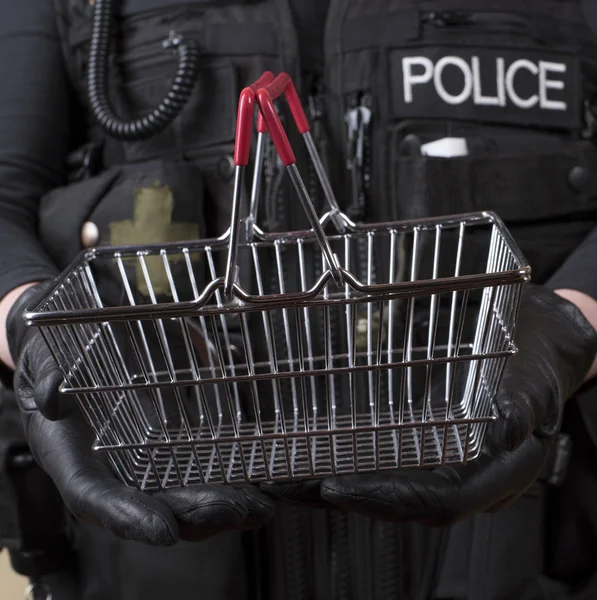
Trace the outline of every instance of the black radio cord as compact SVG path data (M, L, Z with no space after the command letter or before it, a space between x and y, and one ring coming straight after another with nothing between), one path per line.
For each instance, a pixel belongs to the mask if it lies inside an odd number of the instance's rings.
M169 91L165 95L158 106L142 117L129 121L121 120L114 112L109 102L107 90L107 70L112 31L112 0L96 0L92 24L92 33L89 51L88 82L88 96L92 112L98 124L108 135L119 140L132 141L147 139L165 129L180 113L190 98L197 77L199 50L192 41L186 41L178 34L171 32L170 36L163 44L165 49L174 49L178 56L178 65L174 80Z

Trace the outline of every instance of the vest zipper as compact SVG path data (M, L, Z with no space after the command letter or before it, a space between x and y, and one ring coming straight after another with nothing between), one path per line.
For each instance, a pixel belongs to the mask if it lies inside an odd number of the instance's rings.
M327 514L327 524L329 528L329 559L328 572L324 574L329 578L330 600L347 600L351 597L350 578L348 523L346 516L333 511ZM329 174L328 161L328 145L324 117L324 88L322 79L316 79L313 83L308 100L308 108L313 138L318 152L322 160L325 169ZM312 162L309 159L309 170L308 189L319 216L329 209L321 193L320 185ZM331 308L329 312L329 326L330 342L332 353L339 353L343 350L341 337L342 325L338 309ZM317 247L313 245L313 267L314 281L320 277L323 271L323 260ZM318 310L317 331L324 332L325 325L324 310ZM336 379L334 389L330 391L335 395L337 401L342 402L342 387ZM318 341L318 353L324 354L325 349L321 337ZM325 382L323 380L317 394L322 395L326 393ZM316 564L312 567L320 572L322 565Z
M322 83L318 79L313 85L311 93L308 98L308 111L312 134L316 146L325 168L326 166L326 142L324 134L323 117L323 110ZM315 207L316 211L320 214L322 208L321 203L318 180L314 166L309 159L308 180L308 190Z
M367 92L357 92L351 96L345 118L347 137L347 157L346 166L350 180L351 200L347 212L349 217L357 223L367 220L371 197L371 139L372 95ZM377 340L376 323L379 327L379 320L376 316L376 307L372 306L372 329L368 327L369 304L361 307L357 316L357 328L356 345L359 352L373 350ZM352 258L358 280L366 284L373 284L377 282L376 267L374 260L369 266L369 240L361 236L355 243L355 253ZM360 410L366 410L368 403L367 396L369 389L363 389Z
M287 230L285 217L286 213L284 188L283 184L284 178L284 169L270 136L268 134L264 157L264 199L265 229L270 232ZM285 337L283 317L280 311L275 311L272 315L272 320L274 340L274 350L279 361L288 358L285 346ZM270 277L270 293L281 293L280 277L281 275L285 290L287 282L286 270L283 266L282 273L278 272L275 250L269 250ZM287 382L282 381L280 386L283 396L279 402L283 402L289 390Z
M330 563L329 567L330 585L331 592L330 596L330 600L350 600L353 596L353 591L351 587L350 543L348 515L340 511L331 511L328 513L330 524Z
M321 79L316 79L311 88L311 93L308 98L308 108L313 138L318 152L322 160L325 170L329 173L327 162L327 139L325 129L323 83ZM323 197L321 193L319 181L313 164L309 159L309 169L308 188L315 207L319 215L330 207L323 205ZM330 327L332 352L340 352L340 341L338 337L341 327L336 309L330 311ZM323 274L323 266L322 257L317 246L313 245L312 257L313 273L313 283ZM318 331L323 332L325 326L324 311L320 309L318 313ZM318 343L318 353L323 354L324 350L323 338ZM326 393L323 381L321 387L318 391L319 395ZM341 392L337 386L333 392L337 395Z
M283 521L274 525L282 534L282 556L285 596L289 600L307 600L308 596L307 592L309 571L307 560L307 544L305 538L305 512L297 507L288 507L283 514ZM264 151L263 174L263 183L264 230L271 232L285 232L292 228L292 204L287 207L288 197L292 192L285 183L285 171L271 138L268 134ZM286 292L288 289L289 278L288 269L282 256L281 273L278 268L275 250L271 249L269 253L270 277L269 275L270 293L281 293L280 276ZM281 310L275 310L272 315L274 342L274 351L278 361L288 359L283 314ZM292 396L292 389L289 381L283 379L280 383L281 401L286 419L292 418L292 411L288 411ZM280 118L284 127L284 115L280 110ZM282 244L280 250L283 255L287 250Z
M372 99L370 93L356 92L349 101L349 108L345 116L347 136L347 155L346 166L350 180L351 200L347 210L348 217L357 223L366 220L371 188L371 159L370 136L371 111ZM357 277L366 284L369 276L367 254L368 256L367 240L362 238L357 241L356 265L358 270ZM372 273L373 279L370 283L374 283L374 273Z
M320 332L324 332L324 320L323 309L316 309L314 315L311 315L312 322L315 327L313 341L313 352L315 356L323 355L324 349L324 344ZM312 275L311 282L315 282L321 275L323 271L323 266L322 257L317 245L310 245L307 251L311 259L305 261L305 267L308 268L310 263L311 273L306 276ZM318 182L314 167L309 160L308 179L308 191L315 204L316 210L319 210ZM318 400L321 396L326 393L325 387L321 381L321 377L315 380L317 389L316 392ZM317 147L319 139L314 134L314 140ZM310 111L310 117L312 119L312 112ZM308 105L311 107L311 100Z
M347 214L353 221L357 222L365 220L368 197L370 189L370 142L371 94L359 92L354 94L349 101L349 108L345 116L345 120L347 132L347 156L346 167L350 175L351 202L347 210Z
M284 232L291 229L292 221L290 217L292 210L292 205L288 206L288 187L285 183L285 169L268 134L268 146L266 150L264 160L266 199L265 209L267 228L270 232ZM280 251L282 255L281 269L278 270L276 251L272 248L269 253L270 257L271 270L270 279L271 293L281 293L283 285L284 292L288 290L288 269L283 256L287 250L285 246L281 244ZM283 314L281 310L275 310L272 315L274 342L274 349L278 361L288 359ZM292 398L290 382L283 379L280 383L281 396L280 403L284 403L284 417L289 418L285 401ZM281 123L285 126L283 114L280 114Z
M316 144L326 172L330 173L328 162L328 142L326 134L323 109L324 104L323 81L318 81L315 90L314 102L317 107L318 105L317 114L313 116L314 122L314 132L316 135ZM330 342L333 353L342 354L345 342L342 335L343 327L342 316L337 308L330 309L330 328L331 338ZM337 399L341 401L343 389L336 378L334 393ZM324 199L325 206L320 201L319 206L320 213L328 211L330 208Z
M423 26L431 26L437 29L441 29L455 27L466 27L464 26L477 27L482 26L497 29L506 29L510 31L514 29L524 33L531 31L531 23L529 19L523 16L514 15L510 13L494 12L475 12L463 10L454 10L450 11L431 11L422 13L421 18L421 22Z
M283 223L284 209L283 203L280 202L280 189L282 184L284 172L283 167L273 143L268 134L266 141L264 152L263 171L263 177L264 181L263 190L264 227L267 231L271 232L279 230Z
M317 149L324 162L326 158L320 153L321 145L322 125L321 121L323 114L321 100L317 87L317 82L315 82L308 98L308 114L311 125L312 135ZM320 202L318 180L314 166L310 159L308 162L308 191L316 209L319 215L321 209ZM312 257L313 281L316 281L321 275L323 271L323 266L321 254L317 250L317 246L311 246ZM316 331L322 332L324 327L323 310L317 311L317 326ZM323 342L317 339L317 350L314 349L315 353L323 352ZM320 387L318 391L318 395L325 392L324 388Z

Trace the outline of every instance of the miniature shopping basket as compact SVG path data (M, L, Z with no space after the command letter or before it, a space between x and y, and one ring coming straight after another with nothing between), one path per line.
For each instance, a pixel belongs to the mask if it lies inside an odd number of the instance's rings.
M236 170L231 225L223 237L182 243L85 250L55 282L43 301L24 316L30 325L38 326L64 376L62 393L74 394L96 436L95 449L106 453L117 475L127 484L148 491L193 484L316 478L330 475L467 462L479 456L488 423L496 417L493 401L506 360L517 350L513 339L522 288L531 272L501 220L490 212L378 224L355 224L340 211L310 133L308 122L289 76L267 74L240 95L235 153ZM282 233L266 232L256 224L264 146L272 141L288 172L311 228ZM330 210L319 218L300 175L274 101L284 94L299 131L303 136ZM243 173L249 161L255 103L259 107L252 193L243 194Z

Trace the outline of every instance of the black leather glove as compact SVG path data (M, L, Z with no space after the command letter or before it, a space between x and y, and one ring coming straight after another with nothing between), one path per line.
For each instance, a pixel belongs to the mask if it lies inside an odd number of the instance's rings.
M290 484L263 484L263 489L279 498L317 506L338 507L384 520L403 521L413 520L432 525L448 525L472 514L498 508L512 501L529 488L540 475L550 443L559 429L565 402L581 385L597 354L597 333L574 305L544 287L527 284L523 296L515 338L520 351L508 361L496 399L499 417L490 427L483 452L478 459L465 465L444 466L433 470L413 469L334 477L322 481Z
M162 546L174 544L179 539L197 541L225 531L258 528L272 518L274 510L273 502L255 486L197 485L150 494L125 486L114 475L100 454L92 450L93 434L79 410L63 410L65 397L59 394L58 387L62 379L51 354L40 333L34 328L26 328L22 318L23 309L33 307L45 289L41 284L27 290L17 301L9 313L7 324L10 351L17 366L14 381L14 389L23 418L25 434L35 459L52 478L70 512L76 517L104 528L123 538Z

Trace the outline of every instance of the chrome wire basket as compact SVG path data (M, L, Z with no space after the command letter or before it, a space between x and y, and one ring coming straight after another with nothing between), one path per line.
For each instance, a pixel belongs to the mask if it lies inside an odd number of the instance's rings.
M241 94L237 132L235 193L230 230L220 238L160 245L99 248L83 252L56 281L42 302L24 315L29 324L39 327L64 376L63 393L74 394L96 436L95 449L106 453L116 473L126 483L146 491L193 484L311 478L337 474L466 462L479 456L488 422L495 418L493 401L506 359L516 351L513 339L522 287L531 272L502 222L491 212L368 225L352 223L339 209L309 133L307 121L289 76L267 74ZM255 223L264 136L270 134L311 222L311 229L280 234L263 232ZM295 165L294 157L272 101L284 92L319 175L331 210L318 218ZM255 102L261 109L250 215L240 220L243 171L247 163Z

